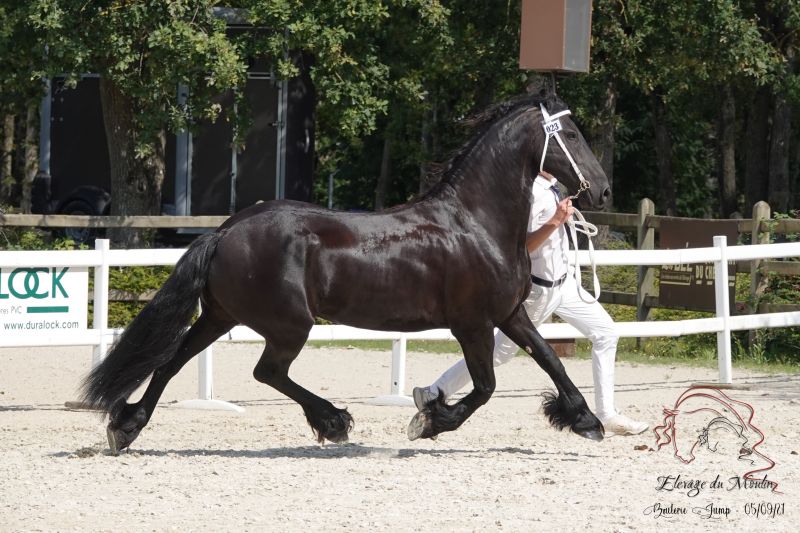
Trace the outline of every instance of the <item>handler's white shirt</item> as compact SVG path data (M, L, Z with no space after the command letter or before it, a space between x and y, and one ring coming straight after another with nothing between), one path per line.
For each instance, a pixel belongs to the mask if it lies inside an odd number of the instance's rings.
M531 264L531 273L540 278L550 281L558 280L567 273L568 263L569 243L565 226L563 224L553 231L545 242L530 254ZM528 232L532 232L542 227L555 214L557 206L557 200L552 188L558 184L557 180L551 181L541 176L537 176L534 181L532 191L533 198L528 227Z

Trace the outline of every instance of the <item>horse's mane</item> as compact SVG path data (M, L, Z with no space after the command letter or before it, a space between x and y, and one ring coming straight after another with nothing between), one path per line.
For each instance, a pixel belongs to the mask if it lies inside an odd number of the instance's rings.
M429 164L426 176L426 182L436 182L429 190L416 199L422 199L435 196L449 185L457 174L463 160L482 139L494 124L521 109L526 108L537 107L542 103L551 114L567 109L566 104L550 91L542 91L535 94L527 94L514 97L508 100L493 105L461 121L460 124L468 128L473 132L469 141L459 148L452 152L445 162Z

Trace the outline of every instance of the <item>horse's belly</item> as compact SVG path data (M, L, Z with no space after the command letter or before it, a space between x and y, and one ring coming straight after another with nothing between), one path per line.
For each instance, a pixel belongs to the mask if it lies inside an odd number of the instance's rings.
M350 292L329 295L319 307L318 316L337 323L368 329L404 331L417 331L443 326L444 320L440 302L436 301L433 294L413 293L407 290L384 291L366 290L354 287Z
M444 319L441 276L432 272L423 273L416 269L397 269L396 273L372 269L352 269L345 272L337 272L321 288L317 295L317 313L320 317L339 323L369 329L407 331L416 331L443 326Z

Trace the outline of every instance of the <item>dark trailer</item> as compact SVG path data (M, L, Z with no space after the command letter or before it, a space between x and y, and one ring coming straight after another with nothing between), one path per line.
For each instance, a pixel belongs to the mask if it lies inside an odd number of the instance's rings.
M197 133L182 132L167 135L166 173L162 191L162 215L228 215L261 201L286 198L307 201L311 199L314 150L314 120L315 94L307 66L298 61L301 73L296 79L278 80L272 68L262 60L250 59L244 91L252 116L252 128L247 132L244 150L238 151L232 145L233 127L223 116L233 108L233 96L230 92L219 96L224 112L216 122L203 124ZM114 194L110 189L110 169L99 91L99 76L84 75L75 88L63 88L63 79L53 79L41 104L40 173L34 185L34 212L99 215L107 213ZM253 30L234 9L215 8L216 13L227 20L229 35ZM186 98L185 88L176 86L176 97L179 101Z

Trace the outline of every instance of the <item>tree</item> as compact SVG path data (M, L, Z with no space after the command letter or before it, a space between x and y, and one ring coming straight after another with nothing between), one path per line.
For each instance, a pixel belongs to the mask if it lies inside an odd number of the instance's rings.
M19 203L22 212L30 212L30 187L37 168L37 145L36 138L39 102L45 89L42 80L30 74L42 60L42 49L34 29L28 22L29 3L23 0L6 0L0 7L0 103L0 113L3 117L3 162L0 181L3 190L2 199L11 205ZM14 169L14 154L22 151L22 167ZM24 132L21 144L17 135L18 130Z
M793 108L800 102L800 83L797 60L799 42L796 35L800 28L800 5L794 0L760 0L755 3L755 9L761 20L762 35L765 41L775 52L779 59L773 70L773 77L771 85L771 122L769 130L767 199L774 211L787 212L791 204L791 183L789 163L790 145L792 141L792 133L791 129ZM753 185L752 190L764 189Z
M276 59L279 75L286 77L295 74L293 66L285 59L288 51L301 49L314 57L312 76L319 99L317 133L320 176L336 173L337 191L343 205L364 207L396 202L397 189L392 186L392 177L405 175L396 167L420 152L417 145L408 150L406 120L419 113L426 96L423 80L427 54L439 48L448 36L444 24L447 11L439 1L419 0L395 0L384 2L373 2L362 0L245 0L235 4L247 9L249 19L255 26L284 29L263 35L248 45L253 51ZM324 186L318 188L320 196L327 195Z
M212 15L213 0L180 0L165 2L156 0L87 2L80 0L32 0L29 21L40 37L43 68L34 73L39 77L47 78L59 73L67 73L67 83L76 84L81 73L97 73L101 80L101 98L111 166L112 215L160 214L161 187L164 179L164 155L165 131L183 129L203 119L215 119L221 109L212 99L223 92L242 85L245 65L235 46L225 36L225 22ZM120 231L114 239L125 245L133 245L140 239L137 232ZM176 96L178 84L187 86L189 96L186 106L179 106Z

